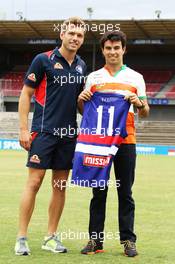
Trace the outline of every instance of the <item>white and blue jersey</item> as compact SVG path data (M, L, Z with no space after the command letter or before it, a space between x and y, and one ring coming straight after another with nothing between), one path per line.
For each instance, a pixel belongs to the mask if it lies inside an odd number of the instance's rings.
M85 102L84 107L84 112L77 141L74 158L74 162L72 176L72 183L82 186L93 187L99 187L105 183L106 185L109 178L110 170L112 162L114 156L117 152L119 146L127 135L126 128L126 121L128 112L130 105L128 101L124 100L124 96L119 94L113 93L107 93L95 92L92 97L90 101Z

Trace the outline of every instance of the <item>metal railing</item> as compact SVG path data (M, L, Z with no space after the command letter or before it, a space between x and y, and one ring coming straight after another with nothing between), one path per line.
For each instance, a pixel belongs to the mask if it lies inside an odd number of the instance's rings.
M160 98L164 99L162 98L169 99L174 99L175 101L175 92L167 91L165 92L155 92L157 93L153 92L147 92L147 97L151 99L152 98Z

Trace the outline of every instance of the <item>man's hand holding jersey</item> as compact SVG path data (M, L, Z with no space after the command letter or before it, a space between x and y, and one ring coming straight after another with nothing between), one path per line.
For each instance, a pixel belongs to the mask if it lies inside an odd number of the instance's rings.
M149 114L149 107L146 99L142 100L140 100L138 96L134 93L132 93L130 92L129 94L125 96L125 100L127 100L132 104L138 109L139 116L142 117L147 117Z
M82 113L83 115L83 111L84 101L89 101L91 98L93 94L90 90L84 89L86 90L83 90L80 94L78 98L78 109L81 115Z
M129 94L125 96L125 100L127 100L136 107L139 107L137 108L142 107L142 103L138 97L135 93L129 93Z
M80 100L86 101L90 100L93 94L92 92L86 89L84 90L80 93L80 94L78 98L78 101L82 101Z
M139 111L139 116L142 117L147 117L149 113L149 107L147 101L148 100L140 100L138 96L134 93L131 93L131 92L127 94L124 99L127 100L136 107ZM87 101L90 100L93 94L90 90L86 89L85 88L80 94L78 98L78 108L80 113L82 114L83 112L83 101Z

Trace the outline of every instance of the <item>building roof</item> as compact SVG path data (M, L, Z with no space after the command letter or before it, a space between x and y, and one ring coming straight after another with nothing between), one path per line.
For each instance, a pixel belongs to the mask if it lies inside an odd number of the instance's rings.
M137 20L133 19L131 20L97 20L85 21L91 30L87 32L87 36L86 37L87 41L94 41L94 39L99 39L100 33L102 34L104 30L111 29L115 29L114 30L119 28L127 34L128 40L133 40L137 39L141 40L164 40L175 43L175 19L171 19L143 20ZM5 21L0 21L0 40L5 39L50 39L54 39L58 38L60 28L63 21L61 20L45 21L47 20L39 21Z

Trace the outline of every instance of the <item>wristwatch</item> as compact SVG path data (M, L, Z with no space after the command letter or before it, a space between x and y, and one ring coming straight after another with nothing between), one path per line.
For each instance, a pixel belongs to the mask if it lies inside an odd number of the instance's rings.
M145 102L142 100L140 100L140 101L142 105L141 106L137 106L138 109L142 109L145 108Z

